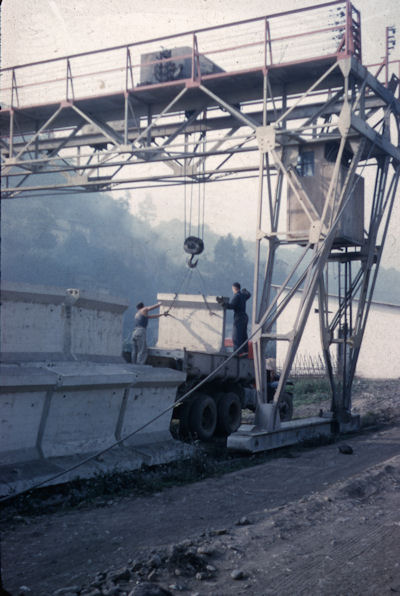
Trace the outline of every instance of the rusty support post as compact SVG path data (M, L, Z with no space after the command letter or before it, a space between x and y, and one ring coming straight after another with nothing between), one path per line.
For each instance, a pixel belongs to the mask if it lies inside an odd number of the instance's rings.
M71 67L70 63L70 59L68 57L67 62L66 85L66 100L70 102L69 91L69 87L71 87L71 99L74 100L74 96L73 83Z
M131 57L130 48L128 47L125 49L127 50L126 57L125 78L125 91L128 91L129 87L129 77L130 79L131 87L133 90L134 84L134 80L132 66L132 61Z

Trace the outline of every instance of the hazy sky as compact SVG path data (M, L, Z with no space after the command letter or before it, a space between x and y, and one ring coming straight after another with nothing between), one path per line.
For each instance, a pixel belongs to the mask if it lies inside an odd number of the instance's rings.
M307 0L197 0L88 0L2 0L2 66L18 64L167 35L221 23L261 16L281 11L317 4ZM256 180L243 183L220 183L206 186L206 222L218 233L225 234L230 231L247 239L254 239L257 189ZM384 55L384 42L385 26L397 25L397 46L392 56L400 59L400 0L355 0L354 4L362 13L363 59L364 63L378 62ZM157 208L158 220L183 216L183 190L178 187L174 190L156 189L149 191ZM384 266L394 266L400 269L400 205L396 204L383 260ZM133 210L144 196L145 190L132 195ZM229 213L229 229L226 225Z

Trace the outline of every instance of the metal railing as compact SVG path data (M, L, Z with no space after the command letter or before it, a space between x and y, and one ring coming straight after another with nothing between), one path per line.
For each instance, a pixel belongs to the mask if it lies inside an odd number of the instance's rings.
M150 90L155 87L174 85L180 82L188 86L197 84L202 80L258 71L264 72L269 69L311 60L354 55L361 61L361 20L359 11L355 9L349 0L337 1L228 24L190 31L186 33L92 51L21 65L4 68L0 71L2 86L0 100L3 106L16 108L78 100L140 90Z

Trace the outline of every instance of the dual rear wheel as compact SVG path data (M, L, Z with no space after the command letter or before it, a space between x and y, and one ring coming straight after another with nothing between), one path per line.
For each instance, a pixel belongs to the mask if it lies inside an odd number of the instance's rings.
M180 420L180 434L187 437L190 436L197 438L203 441L209 441L215 434L226 436L236 431L240 425L241 419L241 405L238 396L232 392L227 393L220 393L213 397L207 394L200 393L196 393L191 401L180 406L179 418Z

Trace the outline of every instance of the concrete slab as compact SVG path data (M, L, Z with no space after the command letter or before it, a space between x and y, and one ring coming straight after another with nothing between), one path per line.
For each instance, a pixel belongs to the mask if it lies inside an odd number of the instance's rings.
M183 349L196 351L219 352L224 349L225 325L225 310L216 301L216 296L207 296L184 294L175 295L171 294L158 294L157 299L162 304L161 311L169 310L169 316L159 318L159 333L156 348L170 350Z

